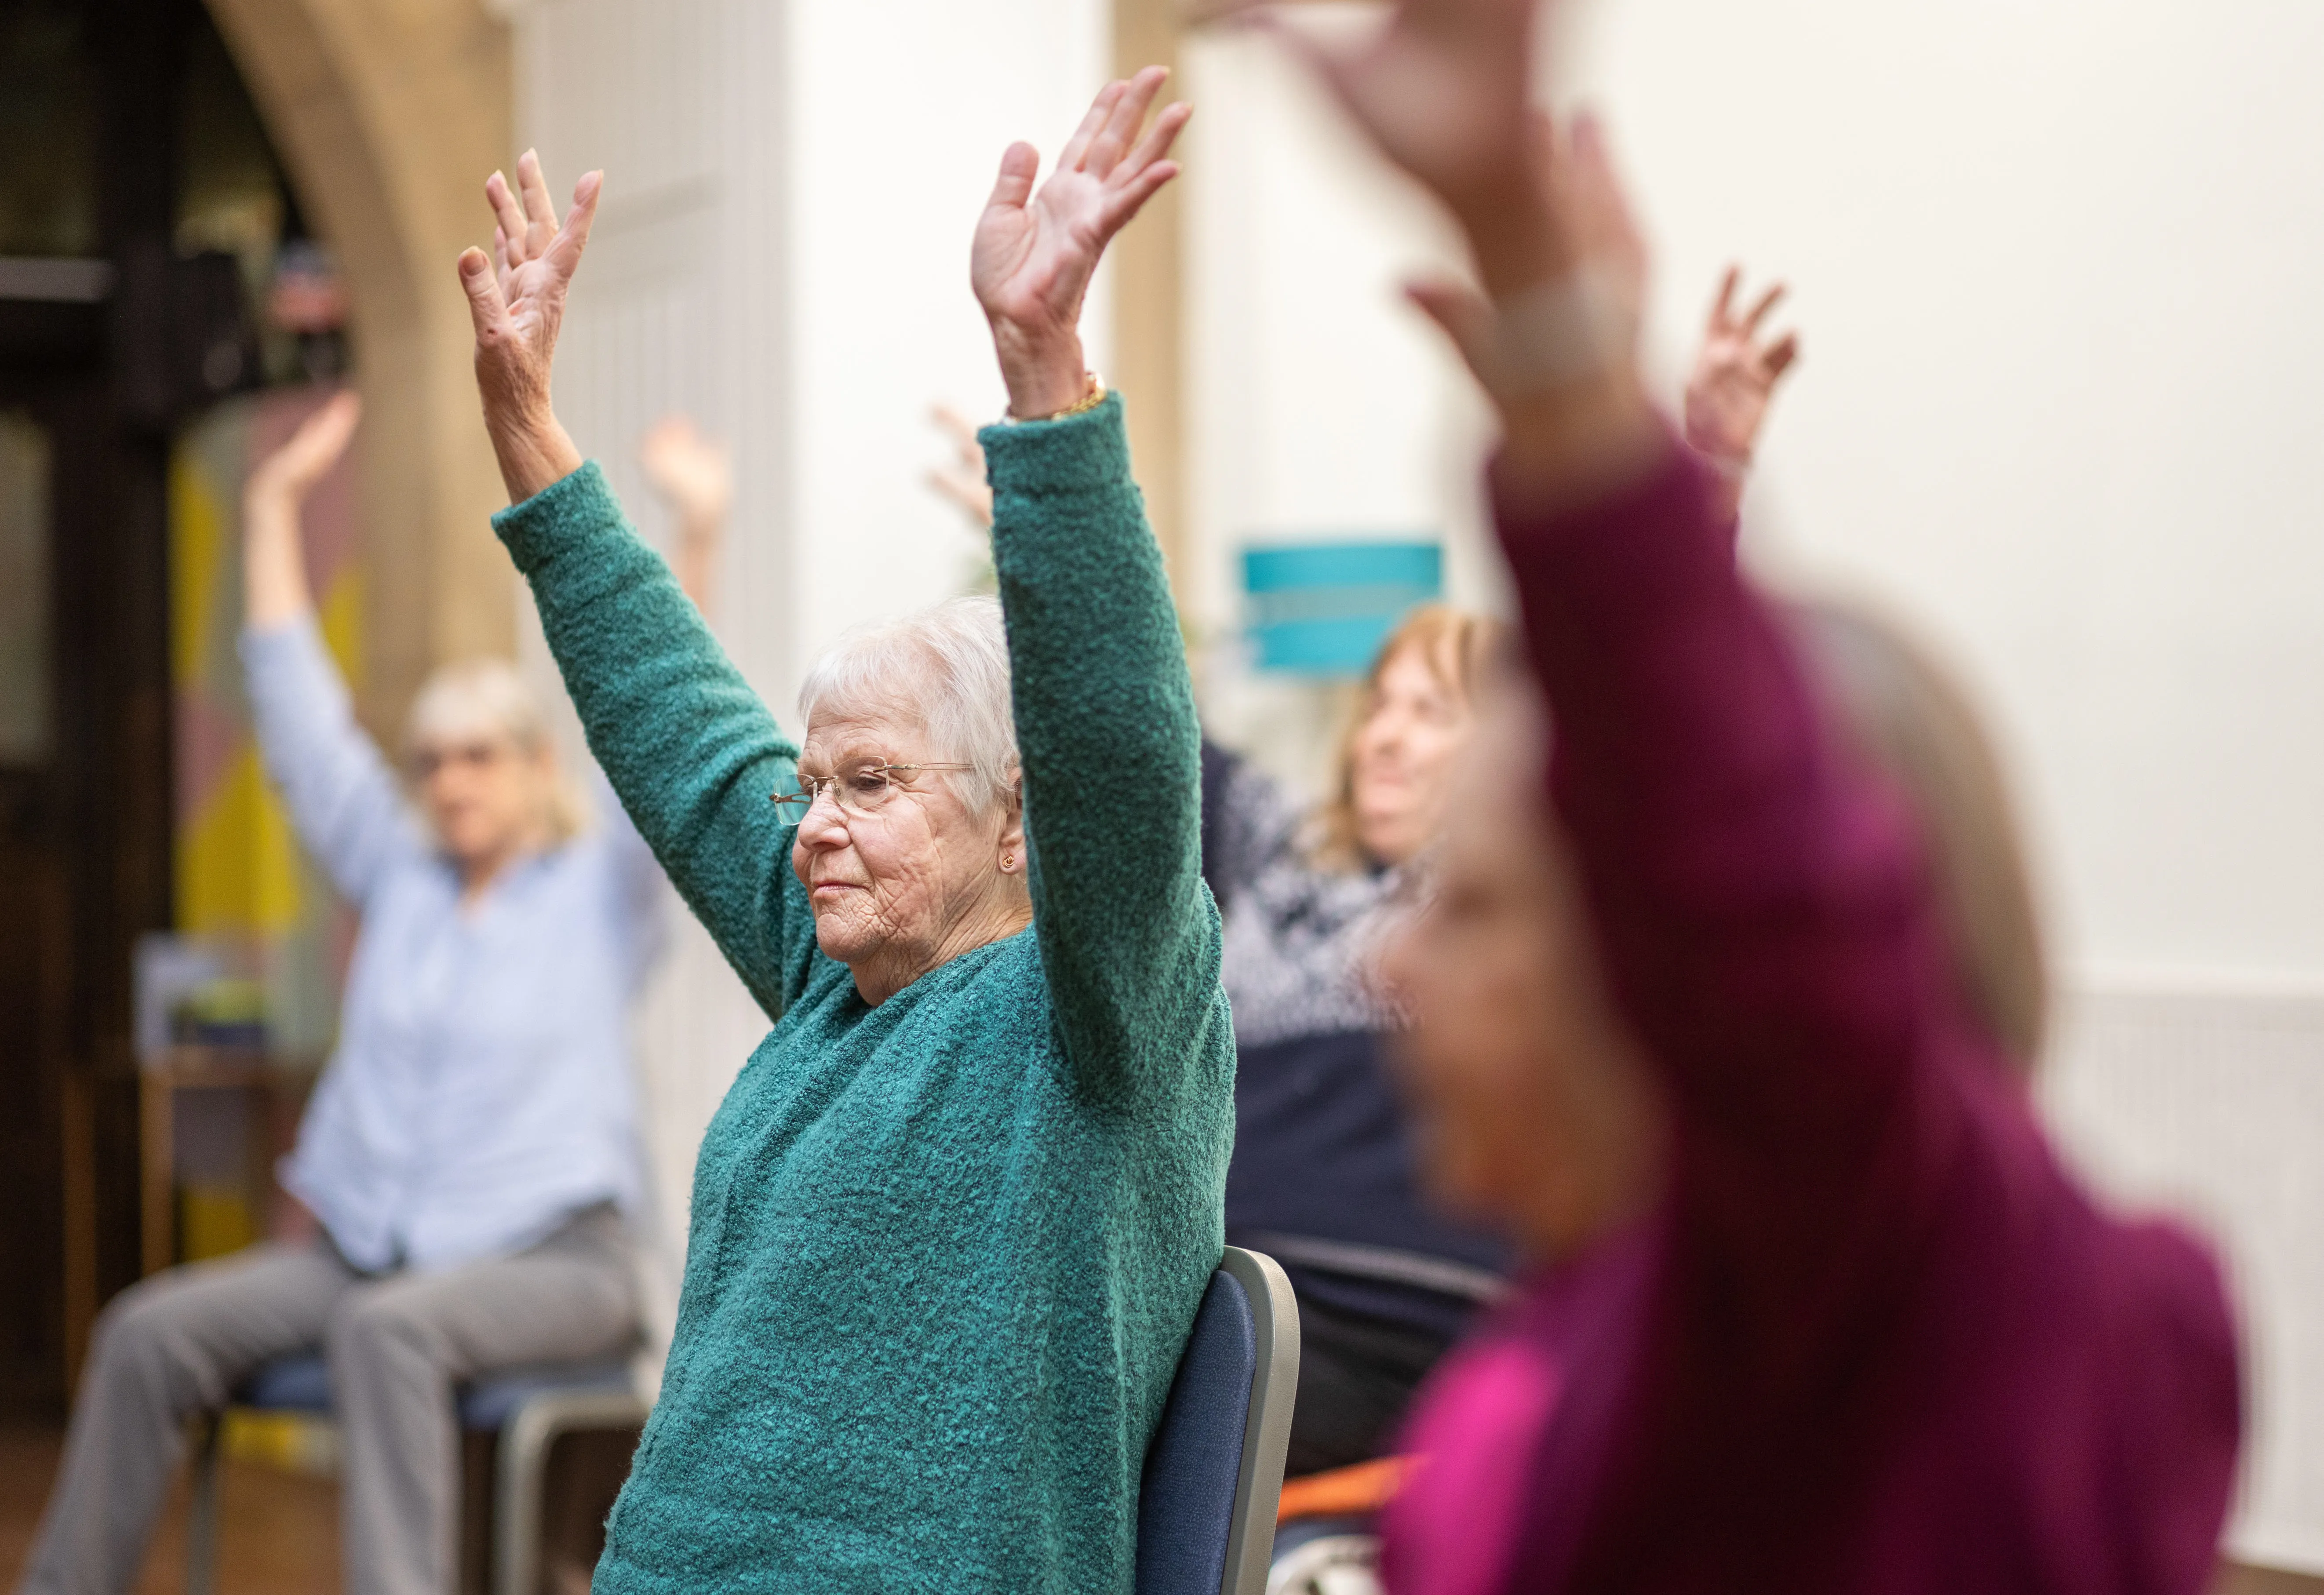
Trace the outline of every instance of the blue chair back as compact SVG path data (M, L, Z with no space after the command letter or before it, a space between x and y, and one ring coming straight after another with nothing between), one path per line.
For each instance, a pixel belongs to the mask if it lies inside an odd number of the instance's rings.
M1261 1595L1265 1588L1298 1370L1298 1323L1296 1301L1283 1271L1268 1257L1230 1247L1201 1304L1145 1464L1140 1495L1135 1590L1138 1595Z

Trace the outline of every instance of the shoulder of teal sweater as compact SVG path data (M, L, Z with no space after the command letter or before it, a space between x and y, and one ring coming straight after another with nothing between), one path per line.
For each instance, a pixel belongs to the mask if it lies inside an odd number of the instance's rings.
M1100 403L1089 410L1054 420L996 424L981 429L979 439L985 451L989 481L997 494L1040 495L1102 490L1130 484L1132 475L1120 394L1110 391Z
M530 570L563 548L625 525L621 506L598 465L593 459L527 500L493 514L491 523L521 570Z

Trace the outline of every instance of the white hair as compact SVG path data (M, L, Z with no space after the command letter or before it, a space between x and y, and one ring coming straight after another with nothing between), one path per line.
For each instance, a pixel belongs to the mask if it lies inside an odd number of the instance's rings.
M430 674L415 697L407 720L406 742L412 748L475 738L505 738L530 751L549 740L548 722L537 697L513 666L506 660L486 658L446 664Z
M415 697L406 721L405 745L411 751L463 741L505 738L528 754L546 750L555 769L546 798L550 834L560 843L584 828L590 807L564 773L541 701L512 664L502 659L484 658L446 664L430 674Z
M968 764L967 771L944 772L973 813L982 815L1016 789L1019 764L1011 704L1010 664L1001 608L991 596L956 598L897 619L868 624L850 632L816 660L801 686L798 705L803 724L811 724L817 713L864 719L899 712L917 717L928 738L930 761Z

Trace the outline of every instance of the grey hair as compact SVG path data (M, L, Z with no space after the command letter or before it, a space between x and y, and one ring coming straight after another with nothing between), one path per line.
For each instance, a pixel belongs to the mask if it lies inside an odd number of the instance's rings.
M1019 753L1013 722L1010 664L1001 608L992 596L971 596L951 600L896 619L871 623L850 632L816 660L801 686L798 705L803 724L811 725L817 712L862 718L899 711L918 717L930 742L930 759L968 764L970 770L944 772L973 813L982 815L1018 788Z
M527 753L548 751L554 773L545 798L551 839L560 844L586 827L591 807L558 760L549 722L540 698L514 665L500 658L482 658L443 665L429 675L414 699L405 724L406 752L459 739L503 737Z

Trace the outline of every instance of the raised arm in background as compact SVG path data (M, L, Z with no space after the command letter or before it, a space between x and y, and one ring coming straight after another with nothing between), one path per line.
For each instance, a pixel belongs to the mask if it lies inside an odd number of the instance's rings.
M786 972L801 969L814 936L804 907L787 916L788 830L770 798L793 783L798 751L716 642L664 560L632 530L599 471L585 465L555 414L549 389L556 338L603 182L598 172L581 179L571 211L560 223L533 152L520 160L518 193L496 172L485 187L499 222L493 260L471 248L458 263L477 337L475 364L484 417L513 504L494 524L533 590L547 636L600 765L666 871L764 1010L781 1011Z
M1712 506L1721 520L1732 523L1739 512L1744 485L1778 383L1798 360L1801 346L1796 331L1763 335L1764 324L1787 290L1780 281L1766 290L1748 309L1738 312L1735 299L1741 281L1741 267L1730 264L1721 280L1683 395L1683 414L1685 441L1717 474Z
M653 425L640 441L640 461L652 484L670 506L676 521L676 548L669 561L680 586L707 619L715 619L716 573L733 495L733 473L727 446L704 432L687 415L675 412Z
M246 686L261 751L302 841L349 901L362 904L386 864L420 844L420 835L391 768L355 720L346 689L318 632L300 533L300 511L306 497L346 453L360 417L360 400L346 391L308 416L290 438L252 469L243 499L244 656Z
M1190 110L1176 104L1145 120L1167 74L1151 68L1103 90L1037 190L1038 156L1028 144L1011 145L977 230L971 281L991 324L1012 419L982 433L994 498L994 557L1008 630L1037 929L1070 1056L1084 1084L1102 1091L1165 1092L1200 1059L1191 1031L1218 1016L1219 928L1201 880L1199 735L1191 684L1163 564L1132 477L1120 399L1099 391L1084 363L1077 329L1083 298L1106 243L1177 170L1167 153Z

